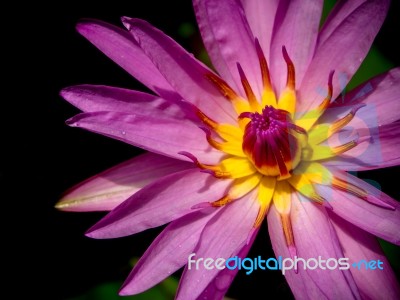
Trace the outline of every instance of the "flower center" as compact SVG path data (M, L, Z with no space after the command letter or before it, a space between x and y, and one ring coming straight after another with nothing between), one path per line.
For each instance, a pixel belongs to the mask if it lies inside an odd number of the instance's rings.
M329 203L319 195L314 185L318 184L322 185L331 184L335 188L347 191L365 200L368 192L350 183L335 177L319 162L335 157L357 146L358 141L354 140L332 147L326 141L348 124L363 105L354 106L348 114L332 123L323 123L318 121L331 103L333 92L332 80L334 72L329 73L328 84L328 93L318 106L301 114L296 114L297 95L295 85L295 68L284 46L282 49L283 56L287 66L287 81L278 98L272 85L267 61L256 38L255 45L259 60L263 90L258 95L254 92L240 64L237 67L245 96L241 96L220 77L211 72L205 75L223 96L231 102L238 117L236 125L219 123L205 115L200 109L196 108L195 113L205 127L201 127L205 132L209 145L225 154L219 163L215 165L202 163L192 154L184 151L179 153L190 159L201 169L217 178L233 180L232 184L224 196L216 200L197 204L192 208L219 207L240 199L256 188L260 207L254 223L254 229L259 227L272 202L280 215L286 243L293 258L296 254L290 217L292 191L296 191L316 203L330 207Z
M239 118L247 118L251 121L246 125L243 137L242 149L249 159L254 165L257 170L264 175L271 176L279 176L279 180L290 177L289 172L295 168L300 161L301 153L301 144L298 136L298 132L302 132L302 129L293 124L289 113L284 110L275 108L267 105L263 108L261 113L255 112L254 113L246 112L241 114Z

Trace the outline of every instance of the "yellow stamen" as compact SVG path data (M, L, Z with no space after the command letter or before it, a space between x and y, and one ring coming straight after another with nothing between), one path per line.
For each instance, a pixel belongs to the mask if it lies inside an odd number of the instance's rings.
M204 164L199 162L197 158L189 152L182 151L178 153L188 158L193 161L194 164L199 168L203 170L210 171L210 173L215 172L219 172L221 171L219 166L211 165Z
M358 144L354 140L339 146L333 147L332 147L320 145L308 145L312 148L307 148L303 149L302 158L303 161L314 161L326 159L342 154L349 150L353 148Z
M365 190L350 183L336 177L333 177L332 181L332 185L336 188L350 193L362 199L366 199L368 194Z
M302 175L292 175L288 180L288 181L292 187L308 198L319 204L323 204L324 202L324 198L317 194L312 183L306 176Z
M211 146L227 153L235 155L244 156L244 155L241 149L241 145L243 134L243 130L238 127L228 124L220 124L216 122L210 118L200 110L198 108L195 113L198 117L207 127L205 130L207 134L207 139ZM207 128L209 128L216 132L223 139L229 143L225 144L221 144L211 138L211 132L207 131Z
M295 247L294 236L291 223L290 217L291 216L287 213L283 214L280 214L281 218L281 221L284 234L286 243L289 249L293 249ZM293 251L290 251L292 256L293 256Z
M322 142L330 137L335 133L336 133L343 128L352 121L357 111L361 108L365 106L366 105L360 105L355 107L347 114L347 115L331 124L320 124L312 128L309 134L309 140L310 144L314 144L314 145Z
M277 210L280 214L289 214L290 210L291 200L291 195L292 191L287 181L277 181L275 188L275 191L273 197L273 202Z
M272 86L271 83L269 70L267 61L264 54L262 49L257 38L255 40L255 46L257 54L259 61L261 72L263 85L264 89L272 90Z
M210 206L216 207L220 207L225 205L233 201L235 199L230 198L227 194L226 196L224 196L220 199L210 203L212 205Z
M327 95L320 105L315 109L311 110L306 113L300 118L294 123L308 131L325 111L329 106L332 98L333 92L333 87L332 83L334 72L333 70L329 75L328 84L328 91Z
M230 158L223 159L219 165L208 165L200 163L193 155L187 152L180 152L179 154L183 155L187 157L193 161L199 168L204 170L211 174L217 178L226 179L233 179L240 178L255 174L256 170L252 164L248 159L240 157L234 156L228 157Z
M239 98L239 97L233 89L222 79L216 75L212 73L210 73L206 75L206 78L212 82L213 84L220 92L225 98L231 101L233 101Z
M228 178L240 178L248 176L253 174L257 172L252 163L246 158L237 157L233 156L222 160L219 166L220 170L215 172L215 175L218 177L223 176L221 177ZM229 177L224 177L227 176Z
M258 196L257 198L260 203L260 208L257 217L253 226L255 228L259 227L260 226L263 219L270 206L271 201L274 193L276 182L276 178L274 177L270 177L264 176L261 180L258 191Z
M238 69L241 80L242 85L246 94L248 101L253 112L260 111L261 111L261 108L253 91L241 66L239 65L241 64L237 64Z
M262 96L262 107L269 106L273 106L271 107L277 108L277 103L275 94L273 90L268 89L264 89Z
M310 131L308 133L308 140L309 144L314 145L316 145L329 138L330 136L330 124L319 124L319 125L312 127Z
M230 174L232 173L220 171L211 171L213 172L209 172L215 177L221 179L231 179L234 177Z
M257 173L254 174L246 177L236 179L234 182L228 193L229 197L235 199L241 198L252 190L260 183L262 176L261 174Z
M271 84L270 75L268 66L266 58L260 45L258 39L255 39L255 45L259 61L263 85L262 102L262 107L269 106L273 106L274 108L278 108L277 107L276 97Z
M353 148L357 145L357 142L353 140L354 141L351 141L342 145L338 146L332 148L332 152L336 155L339 155L343 153L348 151Z
M197 109L196 112L196 114L198 117L204 124L213 129L217 127L218 125L218 123L213 120L203 113L201 110Z
M195 163L200 169L214 171L220 171L219 167L214 165L211 165L203 164L198 161L195 162Z
M347 125L354 117L357 111L361 108L365 106L366 105L362 105L354 108L345 116L342 118L334 122L329 129L328 135L330 136L335 133L337 132Z
M243 152L240 142L235 140L234 141L224 142L222 143L215 140L211 137L211 131L207 129L205 129L207 141L212 147L218 150L225 152L225 153L241 157L246 157L246 156Z
M205 76L210 80L210 81L219 91L225 98L231 101L234 106L236 112L239 114L245 111L250 111L250 106L248 102L244 100L239 96L236 93L225 81L216 75L212 73L210 73Z
M284 58L286 62L287 66L287 82L285 90L284 90L280 96L278 103L278 108L289 112L293 118L295 110L296 103L295 82L295 69L293 63L290 59L287 52L285 47L282 48Z
M264 219L266 213L268 209L267 205L260 205L260 206L255 222L254 220L253 228L258 228L261 224Z
M264 176L261 181L259 187L258 193L258 197L257 197L260 204L269 206L273 196L275 189L276 183L276 179L277 178L273 177Z
M216 133L222 138L226 141L228 141L232 142L237 141L241 143L243 138L243 131L238 127L232 125L226 124L217 124L215 128L213 128Z
M289 112L289 114L290 112L292 119L295 111L296 97L294 90L291 90L286 88L282 93L279 99L278 104L278 108Z
M303 162L294 170L294 174L301 174L307 177L311 182L325 185L327 184L331 184L332 180L332 175L330 171L325 167L321 164L317 162Z
M251 191L258 185L260 181L262 176L259 174L256 174L243 178L238 179L234 181L228 193L228 194L217 200L210 203L209 204L214 207L220 207L225 205L237 199L241 198L247 194ZM202 206L208 203L199 204Z
M295 68L293 63L290 58L288 54L285 46L283 46L282 49L283 56L287 65L287 85L286 83L287 88L292 89L290 90L295 90Z

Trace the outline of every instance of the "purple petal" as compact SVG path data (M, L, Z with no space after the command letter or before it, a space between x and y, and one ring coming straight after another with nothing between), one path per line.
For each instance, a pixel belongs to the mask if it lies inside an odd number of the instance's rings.
M180 119L185 117L181 107L160 97L142 92L120 88L96 85L79 85L65 88L61 91L61 96L66 100L84 112L108 111L115 112L135 112L140 111L141 114L149 115L162 113Z
M249 1L245 0L241 0L249 25L252 31L254 36L258 39L265 56L268 62L270 62L270 48L274 24L276 16L276 12L278 7L279 1L277 0L263 1L265 0L255 0Z
M297 256L306 260L310 258L317 258L320 256L324 259L345 257L343 256L337 236L329 220L325 207L319 205L314 202L309 200L301 195L298 197L292 197L292 211L291 218L293 231L297 252ZM325 270L317 268L318 269L306 271L310 277L319 287L328 298L345 299L359 298L356 285L350 274L337 268L333 270ZM298 272L305 271L301 268Z
M355 148L348 151L344 154L333 158L325 162L325 166L333 166L343 170L354 171L360 171L395 166L399 165L400 161L400 153L398 149L400 141L400 122L396 122L394 123L385 125L378 128L373 128L357 130L356 131L361 141Z
M233 270L226 268L217 274L215 278L211 282L198 298L199 299L206 299L210 300L215 299L215 300L223 298L230 286L236 275L238 271L238 267ZM258 233L258 229L254 230L249 238L249 243L242 248L237 255L241 259L245 258L251 247L254 241L254 240Z
M316 49L315 55L307 70L299 91L298 111L303 113L310 109L315 107L321 103L326 94L327 84L329 74L334 68L335 74L333 81L333 99L335 99L345 87L358 68L370 49L371 45L385 18L389 4L389 0L374 0L367 1L361 5L342 22L334 31L325 42Z
M337 1L335 5L329 14L322 28L318 37L318 45L322 45L330 36L341 23L362 4L367 0L353 0L351 1Z
M107 211L111 210L145 186L154 181L169 174L192 168L193 164L172 159L152 153L145 153L98 174L73 187L68 191L63 196L56 206L59 209L66 211Z
M350 268L353 277L359 289L361 295L363 299L400 299L400 288L395 275L390 266L389 262L384 255L376 238L364 231L358 228L338 217L334 213L330 213L331 219L343 249L345 257L349 258L349 263L358 262L362 260L369 261L373 260L382 262L383 269L377 268L373 270L368 270L363 266L360 270L356 268Z
M245 244L251 232L258 212L259 204L255 197L255 193L251 193L246 196L231 203L223 207L218 214L205 227L200 239L199 243L194 251L197 258L211 258L215 260L218 258L222 258L226 259L237 254ZM186 267L182 276L177 293L177 299L197 299L201 293L205 290L220 270L214 268L209 270L205 269L202 264L197 271L193 266L190 270Z
M149 151L179 159L186 159L178 152L185 151L190 152L198 158L201 162L213 164L219 161L223 153L210 147L207 142L203 131L193 123L186 119L179 120L166 115L157 114L151 115L142 115L140 110L131 114L116 112L103 112L83 113L75 116L67 121L67 125L86 129L142 148Z
M372 203L376 203L379 206L378 204L383 204L380 206L386 207L392 210L397 209L400 205L400 203L394 199L384 193L379 189L374 187L374 186L363 180L346 172L345 172L331 168L330 170L334 176L346 182L348 182L355 186L359 187L367 192L366 200Z
M336 99L320 119L319 123L331 123L344 116L356 105L365 104L365 106L358 111L354 118L348 126L358 129L361 128L371 128L385 125L394 122L400 118L399 109L400 111L400 103L398 93L400 89L400 68L395 68L385 73L377 76L356 88L347 94Z
M296 274L294 270L290 270L285 273L285 277L296 299L302 299L306 300L311 299L325 299L328 297L324 293L319 287L312 279L308 273L300 270ZM276 257L282 256L284 258L292 257L286 244L281 221L281 218L275 207L272 205L269 210L267 218L268 222L268 226L269 234L274 252Z
M201 0L192 0L193 4L194 10L196 16L197 22L202 38L205 47L212 63L218 72L219 75L235 90L239 90L239 86L237 86L230 71L230 70L223 57L216 41L216 38L212 29L213 27L209 20L208 13L206 9L205 2Z
M275 22L274 33L272 38L271 55L271 76L279 95L286 83L287 73L286 63L282 54L282 47L285 46L288 53L295 66L296 76L296 87L300 86L304 75L311 60L314 54L318 33L323 4L323 0L312 1L308 1L306 5L303 0L296 0L292 1L284 1L280 2L277 12L277 22Z
M211 209L212 214L209 210L203 210L192 213L170 223L153 242L140 259L124 283L119 295L131 295L140 293L150 288L176 271L186 264L189 256L193 251L199 240L202 230L207 223L215 214L217 210Z
M205 45L213 64L228 83L237 83L233 86L237 91L241 91L241 95L245 95L237 68L239 62L257 97L261 95L262 88L261 81L261 74L258 57L254 46L255 38L252 33L248 23L241 3L235 0L204 0L202 1L194 1L194 5L199 25Z
M87 235L94 238L112 238L130 235L144 230L162 225L177 219L192 212L192 207L201 202L218 200L226 194L226 190L232 180L223 180L217 179L208 174L202 173L196 169L192 169L175 173L162 178L145 187L127 200L123 202L96 224L88 231Z
M130 32L137 40L143 50L147 54L163 75L179 94L187 101L193 104L210 117L220 122L227 122L232 123L235 116L232 106L220 93L214 85L207 79L206 75L212 72L204 65L169 37L146 22L141 20L124 17L123 22Z
M146 55L131 35L127 32L117 27L98 20L87 20L77 24L77 31L81 34L100 50L134 77L156 93L165 98L165 99L176 100L180 98Z
M333 212L339 216L362 229L390 242L396 244L400 244L400 203L385 194L371 185L347 173L337 171L330 169L335 177L349 182L367 192L367 200L361 199L347 192L335 189L330 186L316 186L318 193L328 201L333 208ZM379 203L381 202L386 203L393 208L385 208L380 205L373 204L374 202Z

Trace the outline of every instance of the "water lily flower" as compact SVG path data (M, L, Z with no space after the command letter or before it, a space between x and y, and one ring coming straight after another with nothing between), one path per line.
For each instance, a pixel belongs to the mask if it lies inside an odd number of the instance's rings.
M87 232L87 236L100 239L121 237L168 224L139 260L120 291L121 295L141 293L186 265L190 254L205 258L246 257L261 224L266 219L275 255L292 258L349 258L349 262L379 260L384 264L383 270L300 269L287 271L285 277L296 299L383 299L398 299L400 294L396 278L376 239L381 238L396 245L400 245L400 204L381 191L347 172L369 170L399 165L400 111L400 69L396 68L378 76L346 94L341 93L367 54L384 20L390 3L386 0L364 0L338 1L325 22L320 28L323 1L192 0L200 31L214 69L208 67L166 35L143 20L122 17L126 30L97 20L84 20L77 25L78 32L154 93L148 93L107 86L83 85L62 89L61 96L84 112L66 121L68 125L85 129L143 148L147 152L101 173L74 187L66 193L56 207L66 211L111 211ZM220 299L227 291L238 270L223 269L193 270L185 266L177 293L177 299Z

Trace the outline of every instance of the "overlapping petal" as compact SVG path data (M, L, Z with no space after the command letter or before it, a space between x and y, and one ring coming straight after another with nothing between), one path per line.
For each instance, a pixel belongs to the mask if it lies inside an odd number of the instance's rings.
M288 270L285 274L285 278L289 284L294 295L296 299L327 299L327 296L312 279L308 273L303 270L299 270L297 274L294 270ZM269 234L274 252L276 257L282 256L284 258L291 257L286 242L283 231L280 214L279 214L273 205L269 210L267 218L268 224L268 228Z
M382 262L381 269L377 266L373 269L367 270L364 264L360 269L354 268L350 268L353 277L359 289L362 298L367 299L400 299L400 289L395 275L376 238L342 219L338 217L333 213L329 214L343 250L345 257L349 258L350 263L364 261L369 262L373 260Z
M246 18L244 10L239 1L235 0L210 0L200 1L194 0L194 6L197 18L204 42L213 64L226 81L234 87L245 96L238 71L237 64L239 62L254 90L257 95L261 95L262 88L258 57L254 45L254 37Z
M241 0L242 5L245 12L246 17L254 37L258 39L262 49L267 61L270 61L270 49L274 26L277 17L281 17L276 14L278 8L279 0L269 0L271 1L257 0L249 1L245 0Z
M104 111L128 113L134 113L139 112L144 115L153 115L164 114L176 119L181 119L185 117L190 117L189 111L185 111L185 106L183 101L176 102L166 101L165 99L143 92L114 87L98 85L79 85L65 88L60 93L63 98L84 112L91 112Z
M187 119L180 120L163 114L157 115L144 115L139 111L132 113L112 112L95 112L78 114L67 121L68 125L75 127L83 128L142 148L149 151L179 159L185 159L185 157L178 154L184 149L194 155L199 159L206 163L217 163L224 154L210 147L206 141L204 131Z
M132 35L138 42L140 46L149 57L166 79L183 98L193 104L210 117L220 122L224 122L233 123L235 115L231 104L221 95L217 89L206 77L213 72L190 54L172 39L143 20L135 19L124 17L123 22Z
M231 182L230 180L219 180L208 174L199 172L197 169L190 169L172 174L162 178L148 185L127 200L123 202L96 224L88 231L87 235L94 238L114 238L133 234L151 228L163 225L179 218L193 211L192 207L197 204L202 202L219 199L225 195L227 188Z
M304 1L301 0L283 1L279 3L273 36L271 46L271 73L278 96L286 84L287 71L286 64L282 54L282 48L284 45L288 53L296 68L296 87L299 87L309 64L314 54L315 48L317 41L320 20L322 12L323 0L310 1L305 5Z
M328 15L322 27L318 36L318 45L322 45L330 36L341 23L362 4L368 0L353 0L351 1L337 1L335 5Z
M143 292L175 272L186 264L189 256L193 251L198 242L204 227L207 223L217 212L215 209L209 209L194 212L170 223L153 242L146 251L135 266L133 270L126 280L121 289L120 295L131 295Z
M217 300L218 299L222 299L225 294L229 288L236 275L238 271L238 267L233 270L226 268L224 270L220 271L205 289L199 297L199 299L209 299L209 300L213 299ZM249 251L258 233L258 228L250 233L248 240L249 242L241 249L237 255L239 258L244 259Z
M298 197L294 194L292 197L292 206L291 219L296 248L298 256L306 260L310 258L317 259L320 255L323 259L334 258L340 258L344 256L336 234L330 222L325 207L318 205L299 194ZM359 298L357 287L351 275L339 269L327 270L317 268L314 270L307 270L308 275L318 286L321 291L330 298L345 299Z
M400 244L400 203L374 187L349 174L337 171L332 174L340 179L345 180L364 190L368 193L367 199L360 198L346 191L342 191L329 186L317 186L316 188L319 194L329 201L334 213L358 227L376 236L398 245ZM385 205L390 207L385 207Z
M375 37L379 30L385 18L389 5L389 0L371 0L363 3L342 21L335 29L325 42L317 47L315 54L304 76L308 79L303 81L298 92L299 96L298 109L298 113L304 113L308 110L314 108L319 105L324 96L321 97L321 90L326 89L329 73L335 69L335 74L333 82L333 100L337 97L345 87L356 71L367 54Z
M245 245L252 230L259 207L258 201L254 201L255 193L250 193L244 197L233 202L229 205L223 207L220 211L206 226L194 251L198 257L205 257L214 259L221 258L228 258L237 254ZM196 270L185 268L179 286L177 294L177 299L196 299L211 282L220 271L216 268L206 271L202 269Z
M180 100L179 96L161 74L139 46L132 36L127 32L116 26L97 20L86 20L80 22L77 26L77 31L81 34L106 55L128 72L131 75L153 91L166 99L175 100Z
M400 122L396 122L376 128L365 128L361 130L355 130L355 131L359 138L360 142L358 146L348 151L344 154L333 158L325 162L325 165L339 168L343 170L356 171L368 170L399 165L400 161L400 154L398 150L398 146L400 142Z
M257 54L254 45L254 36L247 21L244 9L239 1L233 0L213 0L199 1L195 0L193 2L199 27L203 38L204 44L210 56L212 62L218 72L236 91L241 92L241 95L245 95L237 67L237 63L239 62L245 73L248 80L252 83L252 87L257 96L261 95L262 88L261 83L261 78Z
M358 105L365 105L358 110L356 116L348 125L356 129L368 128L372 128L385 125L397 121L400 117L399 111L400 109L400 102L398 96L398 92L400 89L400 68L394 68L387 72L377 76L349 92L349 93L340 95L330 106L318 122L323 123L331 123L347 114L352 108Z
M100 173L84 181L73 187L65 193L56 206L59 209L66 211L107 211L111 210L145 186L150 183L160 178L170 174L192 168L192 164L151 153L145 153L122 163Z

